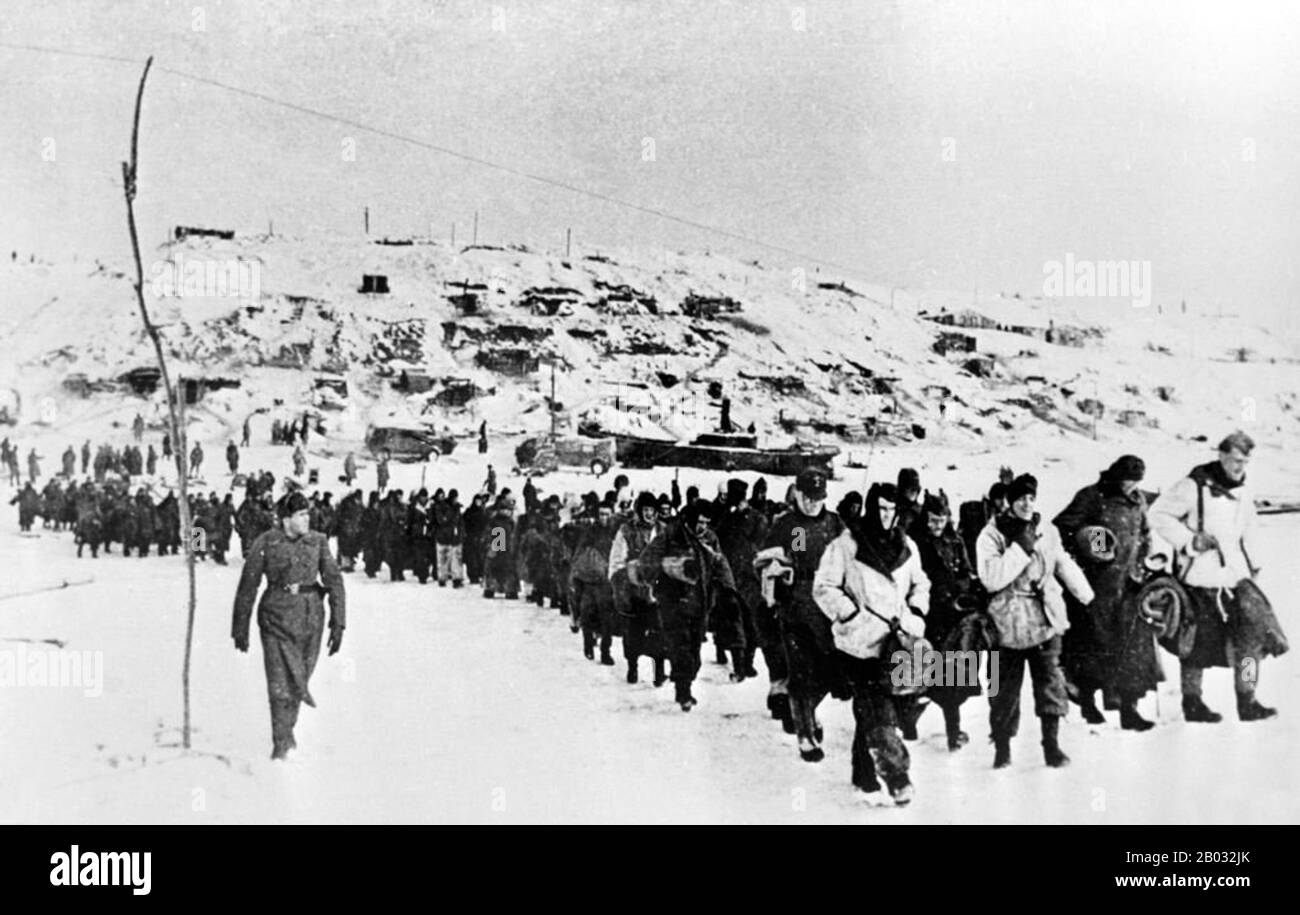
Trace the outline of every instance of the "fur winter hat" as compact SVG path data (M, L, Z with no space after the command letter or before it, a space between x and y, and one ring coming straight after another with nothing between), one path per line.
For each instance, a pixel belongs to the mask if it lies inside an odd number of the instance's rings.
M307 498L299 491L294 491L282 499L278 507L278 514L280 518L287 518L301 511L306 511L310 510L310 504Z
M1009 503L1013 503L1027 495L1037 496L1038 486L1038 481L1033 475L1026 473L1015 478L1007 488L1007 498Z
M691 528L701 516L712 520L715 515L714 505L710 500L698 499L684 509L682 513L683 520Z
M921 488L919 475L918 471L913 468L904 468L899 471L897 482L897 489L900 496L905 496L910 492L919 492Z
M1106 479L1117 482L1126 481L1142 481L1145 474L1145 464L1141 458L1133 455L1123 455L1114 462L1103 474Z

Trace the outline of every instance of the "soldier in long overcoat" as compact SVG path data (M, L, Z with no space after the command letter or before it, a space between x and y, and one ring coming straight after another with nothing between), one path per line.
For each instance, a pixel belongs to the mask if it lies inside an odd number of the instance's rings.
M518 599L520 586L517 565L517 550L514 514L515 502L512 496L504 495L498 498L488 517L483 536L484 562L484 598L492 598L497 591L502 591L507 599Z
M232 635L236 649L246 653L254 601L265 575L267 587L257 608L270 707L273 744L272 759L282 759L296 746L293 731L302 701L315 708L308 684L319 657L325 621L323 596L328 593L330 609L328 648L331 656L340 649L346 622L345 584L323 534L309 530L309 505L302 493L294 492L280 505L281 528L265 533L255 541L243 569L234 604Z
M1094 691L1101 688L1106 708L1119 707L1122 728L1143 732L1154 725L1139 714L1135 704L1145 694L1156 689L1161 675L1153 629L1140 620L1136 599L1150 540L1146 501L1138 486L1144 475L1145 463L1134 455L1124 455L1103 472L1097 482L1078 491L1068 506L1053 519L1065 548L1084 571L1096 596L1084 613L1072 598L1066 597L1071 626L1062 639L1062 667L1067 679L1077 688L1079 705L1088 723L1102 723L1105 717L1095 704Z
M675 688L675 700L687 712L697 703L690 690L700 668L700 649L705 637L708 614L721 593L735 590L734 577L711 526L715 509L708 500L699 500L688 507L668 524L664 533L650 541L638 557L637 582L651 585L660 611L671 660L671 675Z

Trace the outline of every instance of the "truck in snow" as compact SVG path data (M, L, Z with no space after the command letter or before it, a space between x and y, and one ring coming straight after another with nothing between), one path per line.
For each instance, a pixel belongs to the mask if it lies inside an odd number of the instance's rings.
M519 472L538 475L564 468L584 467L597 476L604 475L614 464L617 456L614 437L595 438L582 436L554 436L544 435L525 440L516 449L515 454Z
M382 425L373 425L368 429L365 441L366 447L374 458L378 459L387 454L391 459L404 462L423 462L429 458L452 453L457 441L449 435L440 435L427 427L416 423L404 423L390 422Z

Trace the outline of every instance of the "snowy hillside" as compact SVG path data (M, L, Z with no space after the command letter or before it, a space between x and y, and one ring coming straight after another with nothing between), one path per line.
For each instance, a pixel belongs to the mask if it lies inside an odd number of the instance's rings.
M1035 429L1077 440L1096 436L1152 443L1217 436L1235 426L1254 430L1263 443L1280 446L1300 433L1300 342L1235 319L1183 314L1170 305L1139 308L1105 299L1080 306L1053 300L894 291L808 268L733 260L705 253L603 250L572 255L483 247L454 250L438 242L388 245L356 238L301 239L238 236L231 240L190 237L146 256L146 288L179 375L241 378L242 387L210 393L191 414L202 433L222 441L258 408L302 405L318 372L341 372L351 383L353 407L332 419L333 444L355 446L369 420L397 412L466 433L484 419L495 432L546 428L551 356L556 367L556 399L563 409L648 398L653 419L672 435L686 437L718 423L718 400L708 383L720 381L739 425L753 424L770 445L801 439L838 443L847 452L866 449L874 427L880 446L918 439L969 448L1003 447ZM25 419L56 429L123 404L110 393L75 397L62 383L75 372L93 383L153 362L126 274L97 264L20 262L0 265L1 333L8 355L0 385L16 389ZM1079 347L1006 330L943 326L930 318L974 313L992 324L1079 338ZM450 377L472 383L479 395L460 407L425 406ZM212 294L212 277L232 263L245 269L245 297ZM404 396L391 388L401 369L415 367L433 377L432 391ZM176 284L182 295L155 295L172 264L178 277L209 277L204 288ZM972 337L973 352L935 352L941 334ZM387 277L387 294L358 292L366 274ZM157 393L147 418L161 421L163 400Z

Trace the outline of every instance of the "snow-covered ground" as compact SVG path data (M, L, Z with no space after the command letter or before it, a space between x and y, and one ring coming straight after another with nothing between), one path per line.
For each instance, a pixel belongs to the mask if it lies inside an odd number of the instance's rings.
M857 799L847 782L852 720L847 704L827 700L822 709L828 758L817 766L800 762L792 739L765 715L763 680L732 685L707 646L696 710L684 715L671 700L670 686L626 685L622 663L610 669L585 660L565 617L523 602L485 601L479 592L348 576L350 623L341 653L322 659L312 686L320 708L304 708L297 733L301 749L287 765L269 762L269 726L259 644L242 656L229 640L230 608L239 568L201 565L193 671L194 753L178 750L186 572L180 558L77 558L68 533L21 536L11 508L0 523L0 557L6 595L94 575L94 583L0 601L0 653L40 652L52 638L102 658L102 696L76 687L0 687L0 822L751 822L1064 823L1295 822L1300 812L1294 761L1300 749L1300 672L1295 653L1265 662L1260 697L1281 710L1273 722L1237 723L1227 671L1207 675L1207 702L1226 715L1222 725L1185 725L1178 707L1176 664L1164 658L1170 678L1141 708L1161 725L1143 736L1067 719L1062 743L1075 762L1067 771L1048 770L1042 763L1036 722L1027 709L1011 770L992 772L985 699L964 706L971 745L949 754L937 711L928 711L911 752L918 799L905 811ZM1049 461L1044 452L967 455L956 472L944 450L878 453L870 476L890 479L905 462L922 467L923 481L969 498L1003 461L1041 474L1044 512L1053 511L1121 449L1104 441L1093 448L1063 447ZM1297 517L1266 517L1263 584L1294 637L1300 576L1294 564ZM476 489L486 462L476 454L457 454L428 469L428 484ZM1165 449L1150 458L1153 489L1206 456ZM288 449L264 448L247 455L243 465L285 469ZM545 479L543 492L591 489L591 476ZM506 486L522 484L507 475L509 442L498 442L491 453ZM663 470L632 474L634 485L668 485ZM396 485L418 484L419 467L398 467ZM722 476L691 472L681 478L709 489ZM861 471L848 471L831 496L860 483ZM212 485L228 486L224 467ZM207 460L220 463L214 441Z
M20 537L13 508L0 517L0 652L40 652L51 638L103 660L103 694L40 686L0 688L0 821L340 822L344 821L1057 822L1292 821L1296 819L1297 667L1293 655L1265 663L1261 699L1282 709L1277 721L1237 724L1227 671L1208 676L1208 701L1228 718L1214 728L1181 723L1174 664L1164 691L1143 705L1162 725L1144 736L1067 721L1063 741L1075 764L1063 773L1042 766L1036 723L1028 713L1010 772L991 772L984 699L965 706L971 746L949 755L937 712L928 712L913 753L918 799L907 811L865 809L847 785L851 716L845 704L826 704L827 761L808 766L764 709L762 681L731 685L722 667L706 663L696 711L683 715L665 689L623 683L623 668L590 664L558 613L461 592L350 577L350 623L342 653L322 660L313 689L321 708L303 710L297 759L272 766L260 647L238 655L227 634L237 568L201 567L193 673L194 753L178 750L185 579L180 559L75 558L70 533ZM545 373L516 378L483 370L459 336L532 328L559 359L556 400L568 408L600 401L612 384L643 381L661 401L675 435L708 429L718 420L708 381L725 381L735 420L773 441L779 414L854 423L880 409L868 377L891 378L901 420L924 427L924 441L897 434L876 444L842 444L830 501L911 466L956 503L982 494L1004 464L1040 476L1040 508L1048 517L1122 452L1147 460L1146 489L1160 490L1212 455L1214 442L1238 425L1260 440L1249 474L1260 497L1296 501L1300 485L1296 335L1234 318L987 296L920 294L865 284L792 289L785 267L684 252L610 251L608 258L566 261L537 251L372 246L359 239L238 238L227 244L194 239L152 253L257 261L262 295L254 305L150 297L177 374L239 378L242 387L211 392L189 412L189 436L206 450L201 490L230 491L223 449L249 415L255 447L241 450L241 469L289 474L291 449L266 445L271 418L297 415L310 400L313 375L341 361L352 391L349 410L326 413L329 437L312 436L307 462L338 495L344 453L358 453L364 489L375 487L374 466L361 447L368 420L421 405L395 392L377 369L393 360L397 328L432 374L468 378L484 391L467 409L431 417L439 427L470 434L486 420L493 448L485 460L470 438L432 464L395 466L392 486L478 490L490 460L502 486L522 487L511 471L518 433L546 430ZM21 423L5 430L25 458L34 447L48 475L68 445L127 444L133 415L143 412L153 444L161 440L164 395L75 394L63 384L71 372L98 382L152 361L125 273L79 262L0 266L6 316L0 322L0 401ZM976 378L931 350L940 328L918 314L970 306L1002 322L1096 329L1081 349L996 330L971 330L979 352L997 357L993 378ZM1300 575L1293 567L1297 515L1269 517L1263 584L1294 635ZM690 320L679 309L689 292L737 298L743 314ZM541 491L566 496L610 488L613 477L564 472L540 480ZM558 286L576 290L568 310L546 318L526 307L525 289ZM625 285L658 298L660 314L624 314L603 301L611 287ZM486 314L464 320L445 298L461 281L485 283ZM671 470L627 471L634 489L668 490ZM357 278L378 270L391 277L392 296L362 296ZM680 480L710 497L726 473L684 470ZM278 353L311 344L302 369L267 366ZM12 598L7 596L93 575L94 583ZM1121 424L1122 409L1143 410L1159 427ZM1081 409L1086 398L1107 406L1094 431ZM789 481L770 477L771 497L781 499ZM174 468L163 465L154 486L167 486Z

